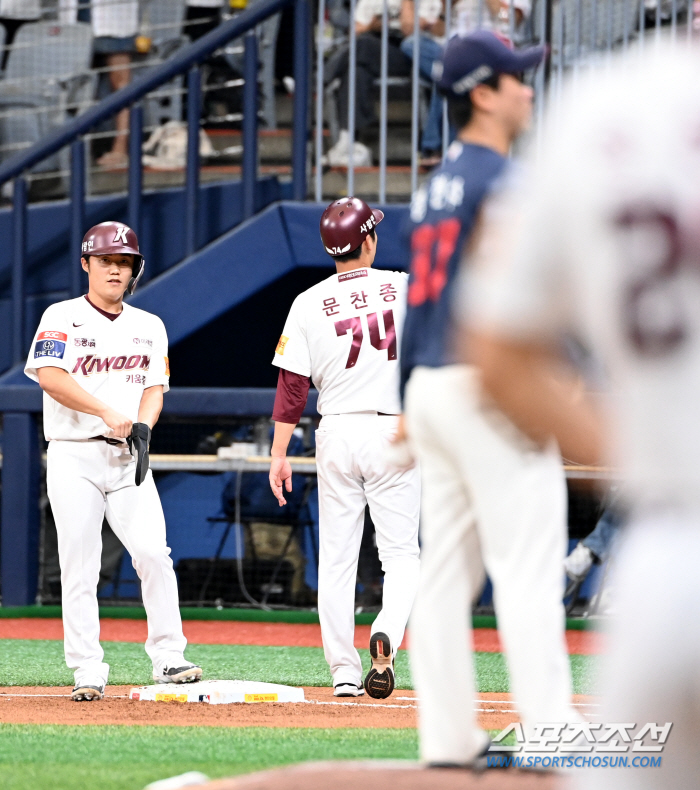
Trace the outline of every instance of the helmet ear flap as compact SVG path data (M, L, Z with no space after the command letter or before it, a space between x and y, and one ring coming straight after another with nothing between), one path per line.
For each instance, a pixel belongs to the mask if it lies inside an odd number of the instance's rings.
M139 281L143 275L145 262L143 256L139 256L140 258L140 264L139 262L137 271L135 266L132 272L133 275L129 282L126 290L129 295L133 295L135 291Z

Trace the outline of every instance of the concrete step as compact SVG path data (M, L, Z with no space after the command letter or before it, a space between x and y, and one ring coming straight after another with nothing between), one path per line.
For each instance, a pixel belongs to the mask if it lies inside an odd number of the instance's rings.
M128 187L128 174L126 170L111 170L93 169L89 176L89 195L103 195L127 192ZM388 165L386 179L387 202L409 202L411 194L411 168L406 165ZM143 176L144 189L182 187L185 182L185 169L155 170L145 168ZM356 168L354 193L370 201L377 201L379 192L379 167ZM324 171L322 181L322 200L327 201L348 194L346 168L329 168ZM241 164L203 166L200 171L200 183L209 183L240 179L242 172ZM59 199L66 196L66 188L61 179L45 180L46 187L35 199ZM259 175L276 175L282 182L291 180L292 170L289 164L260 164ZM311 167L309 173L307 197L313 199L315 192L315 168ZM419 168L418 177L419 184L427 177L428 168Z
M284 129L276 130L261 130L258 135L259 160L261 164L289 164L292 156L292 130ZM238 163L242 162L242 133L237 130L217 130L206 130L214 148L221 155L219 160L209 160L210 165ZM387 163L395 165L410 165L412 148L410 127L392 124L387 130ZM378 130L374 129L370 146L374 162L379 163L379 149ZM331 147L330 133L324 128L324 153ZM315 129L312 129L311 134L315 149Z

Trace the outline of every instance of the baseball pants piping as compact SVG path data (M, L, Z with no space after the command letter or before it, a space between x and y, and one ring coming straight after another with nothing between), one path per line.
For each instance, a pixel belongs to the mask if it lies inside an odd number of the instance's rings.
M400 646L417 588L419 568L418 528L420 500L420 480L418 469L403 471L388 467L383 459L388 444L396 431L397 417L368 413L324 416L316 435L320 522L318 607L325 655L335 685L342 683L362 684L362 667L359 655L354 646L354 615L357 568L367 503L375 526L378 552L384 573L383 606L372 626L372 632L383 631L390 637L395 651Z
M464 763L472 760L486 745L487 736L478 728L474 711L475 688L472 657L471 604L482 588L485 569L493 582L495 609L510 676L511 687L527 736L537 722L579 721L571 706L571 678L564 636L563 581L562 565L566 547L566 489L561 459L556 451L541 452L530 446L500 412L483 408L477 373L467 366L455 365L432 369L420 367L413 370L406 393L406 417L409 436L421 465L423 494L421 526L422 558L420 585L411 619L411 664L414 683L420 700L419 721L421 757L427 761Z
M76 683L98 678L107 683L109 667L103 660L104 654L99 642L100 629L97 594L101 554L101 526L105 515L112 529L128 551L141 582L141 589L148 622L148 636L145 649L156 668L172 657L181 656L187 643L182 631L178 600L177 583L166 541L165 519L151 471L139 488L134 484L135 464L127 448L100 441L50 441L48 449L47 488L57 530L61 573L65 656L67 665L74 670Z

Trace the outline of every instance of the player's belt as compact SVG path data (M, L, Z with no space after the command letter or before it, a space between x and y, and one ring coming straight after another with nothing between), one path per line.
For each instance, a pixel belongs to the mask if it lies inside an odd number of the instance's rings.
M126 444L125 440L121 440L113 438L109 438L102 435L98 435L89 439L89 441L103 441L113 446Z

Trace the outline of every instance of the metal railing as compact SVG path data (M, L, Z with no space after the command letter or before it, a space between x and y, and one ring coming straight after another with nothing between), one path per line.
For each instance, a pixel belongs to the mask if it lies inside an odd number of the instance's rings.
M525 3L520 0L501 0L500 13L493 15L499 0L472 0L471 4L462 2L458 13L451 0L442 0L446 36L480 27L490 27L520 45L546 44L550 53L547 63L536 70L532 82L535 93L535 134L543 117L545 105L558 99L565 76L576 73L614 52L634 45L642 48L660 37L665 28L676 40L690 39L693 28L693 0L535 0ZM330 162L327 158L327 139L333 132L329 102L333 100L325 72L327 43L332 38L337 47L348 47L347 91L349 98L347 118L348 147L346 164L335 167L345 171L346 194L362 193L383 203L392 198L387 189L388 160L401 161L405 170L410 168L410 192L415 192L421 173L427 173L420 160L421 108L431 92L431 83L420 63L420 46L425 37L421 30L421 0L416 0L412 36L410 75L392 79L388 64L392 22L386 0L379 17L382 29L373 34L381 41L375 81L378 104L377 166L358 190L358 168L355 160L357 84L358 71L367 64L358 65L357 53L358 39L354 24L350 24L344 36L328 36L329 8L335 0L318 0L318 24L316 32L315 118L314 161L315 166L314 195L318 203L329 197L324 181ZM398 129L394 120L392 129L410 137L410 157L398 151L397 135L390 133L391 88L401 84L410 95L410 118L404 129ZM441 148L444 156L451 136L446 103L442 100ZM350 0L350 19L354 21L358 0ZM392 196L404 201L407 196L404 191ZM696 3L696 14L700 14L700 3Z
M245 36L243 119L243 149L242 172L245 218L253 215L258 165L257 130L258 59L255 26L288 5L293 5L295 26L294 59L295 96L292 129L292 190L294 199L303 200L306 196L307 107L309 98L310 46L310 21L308 0L261 0L193 43L181 49L160 66L141 74L139 78L48 135L30 149L17 154L0 165L0 187L14 178L13 199L12 331L13 364L21 364L26 354L23 339L26 265L27 185L26 171L70 144L71 163L70 190L71 215L70 254L74 262L80 258L85 215L85 137L96 125L129 107L128 223L138 233L140 226L143 174L142 165L143 108L138 102L147 94L181 74L187 74L187 148L185 174L184 258L197 250L196 231L198 224L200 107L202 94L201 65L205 58L234 39ZM80 295L80 268L72 266L71 294Z

